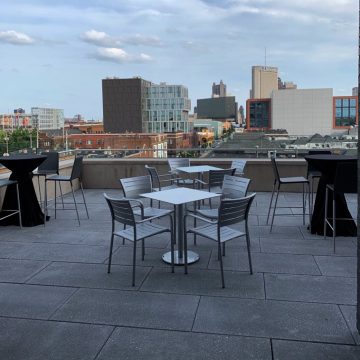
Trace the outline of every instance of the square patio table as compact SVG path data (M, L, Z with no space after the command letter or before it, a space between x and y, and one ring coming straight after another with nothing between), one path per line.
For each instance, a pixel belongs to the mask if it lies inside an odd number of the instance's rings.
M174 263L177 265L184 265L184 251L183 247L184 243L183 223L184 217L184 204L203 200L221 196L218 194L205 191L180 187L172 189L154 192L141 194L142 198L143 197L174 205L177 224L177 238L178 250L175 251L174 258ZM199 261L199 255L192 251L187 251L188 263L189 264ZM171 262L171 252L166 252L162 257L163 261L170 264Z
M177 171L189 174L197 174L199 180L203 180L202 178L204 173L208 172L211 170L222 170L222 169L217 167L206 165L200 165L196 166L192 166L180 167L176 168L176 172Z

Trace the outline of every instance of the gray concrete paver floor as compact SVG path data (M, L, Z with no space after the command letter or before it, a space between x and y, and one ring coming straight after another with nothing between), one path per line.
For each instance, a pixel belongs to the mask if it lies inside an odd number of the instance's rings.
M58 211L56 220L50 210L51 219L46 225L30 228L0 227L0 359L8 360L33 359L73 359L96 360L125 359L287 359L360 359L360 340L355 328L356 280L356 238L339 237L337 241L337 254L332 254L332 241L309 233L300 216L291 217L285 215L276 219L272 233L265 220L271 193L259 193L251 208L250 227L254 275L250 275L245 244L243 239L229 243L224 261L226 288L222 289L215 243L199 237L197 246L189 239L189 249L200 253L200 261L188 267L190 272L185 276L182 267L176 267L173 275L169 266L161 261L161 255L170 249L170 241L165 234L146 240L145 262L141 261L138 250L136 287L131 286L132 245L117 238L114 249L112 273L107 275L107 264L111 227L110 214L103 197L103 191L116 195L118 190L94 190L86 189L85 193L90 211L90 220L86 219L85 211L80 209L81 225L77 224L75 211ZM300 194L287 193L281 196L282 203L300 204ZM349 197L348 202L352 212L356 214L356 197Z

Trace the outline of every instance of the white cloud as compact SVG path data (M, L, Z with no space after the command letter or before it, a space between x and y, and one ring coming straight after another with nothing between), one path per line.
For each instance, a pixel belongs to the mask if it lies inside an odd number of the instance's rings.
M81 34L81 39L86 42L96 45L103 46L118 46L120 45L120 41L110 36L104 32L93 30L88 30L90 31L86 31L82 36Z
M0 42L3 42L15 45L29 45L35 43L35 40L26 34L14 31L15 30L9 30L7 31L0 31Z
M98 60L109 61L118 63L122 64L123 63L147 62L152 60L151 56L143 53L139 55L135 55L127 53L126 51L120 48L98 48L96 53L91 56Z
M138 34L134 35L133 35L126 37L123 38L123 42L132 45L141 45L159 47L163 45L159 37L153 36L145 36Z

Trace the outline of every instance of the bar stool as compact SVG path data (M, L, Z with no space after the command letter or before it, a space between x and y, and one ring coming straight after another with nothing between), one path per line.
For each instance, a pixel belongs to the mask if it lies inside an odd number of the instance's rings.
M19 218L19 224L21 229L22 227L21 211L20 202L19 191L18 186L18 182L15 180L0 180L0 188L7 186L15 185L16 189L17 201L17 209L2 209L2 212L11 212L11 213L0 218L0 220L2 220L14 215L18 214Z

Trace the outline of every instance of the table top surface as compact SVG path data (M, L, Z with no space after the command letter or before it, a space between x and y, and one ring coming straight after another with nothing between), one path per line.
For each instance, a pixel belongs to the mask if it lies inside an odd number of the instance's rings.
M221 196L222 195L210 192L182 187L178 188L164 190L156 192L146 193L141 194L141 196L155 200L162 201L170 204L177 205L194 202L195 201L203 200L207 199Z
M342 155L330 154L316 154L312 155L307 155L304 157L306 161L307 160L315 160L334 161L350 161L357 160L357 156Z
M220 170L222 169L217 167L206 165L197 165L199 166L195 166L179 167L175 169L178 171L179 171L187 173L200 173L207 172L211 170Z
M45 159L48 157L44 155L30 154L17 154L15 155L5 156L1 156L0 158L0 162L5 161L17 161L30 160L41 159Z

